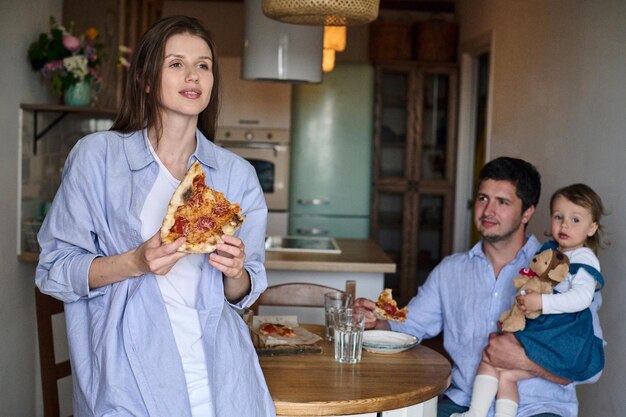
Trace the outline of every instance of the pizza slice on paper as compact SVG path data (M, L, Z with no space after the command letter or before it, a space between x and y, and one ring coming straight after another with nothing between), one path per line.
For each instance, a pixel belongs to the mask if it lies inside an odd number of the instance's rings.
M376 308L374 311L375 315L380 319L401 322L406 322L408 311L406 306L401 309L398 308L397 303L392 296L392 289L386 288L381 293L376 304Z
M241 215L241 207L236 203L229 202L222 193L214 190L207 186L205 182L206 174L197 160L192 165L175 191L170 201L162 225L160 234L163 243L170 243L183 236L186 238L186 242L178 249L179 252L196 253L209 253L214 251L218 243L222 242L221 236L224 234L233 235L246 218Z
M293 328L289 326L284 324L275 323L271 323L263 323L259 328L259 332L263 335L276 336L289 337L293 337L297 335Z

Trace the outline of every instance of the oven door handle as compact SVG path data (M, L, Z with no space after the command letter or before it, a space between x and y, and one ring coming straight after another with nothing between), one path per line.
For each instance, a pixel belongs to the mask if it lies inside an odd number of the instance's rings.
M275 158L281 152L287 151L287 147L283 145L268 143L246 142L236 141L235 142L221 143L221 147L222 146L227 149L237 148L242 149L252 149L273 150Z
M218 142L222 147L229 148L247 148L266 149L270 149L281 150L286 148L286 146L272 143L258 142L233 141L232 141L230 142Z

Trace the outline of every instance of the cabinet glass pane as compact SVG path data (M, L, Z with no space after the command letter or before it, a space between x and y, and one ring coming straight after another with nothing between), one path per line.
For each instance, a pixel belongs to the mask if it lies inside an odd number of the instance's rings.
M397 265L397 272L392 274L385 274L385 286L394 289L398 289L401 264L401 258L403 239L403 235L405 228L403 225L403 217L405 198L405 193L379 192L378 205L378 234L375 238L381 247Z
M445 178L448 131L449 103L449 76L445 74L426 74L424 77L424 83L422 115L423 122L421 144L422 144L421 155L421 179L441 179Z
M444 197L439 195L421 195L419 199L419 232L418 237L417 268L418 282L421 284L426 278L432 269L442 260L443 221L444 211Z
M382 87L380 91L382 95L381 110L380 144L381 148L381 177L394 177L403 176L405 172L405 151L407 136L406 126L408 102L408 74L397 72L382 72Z

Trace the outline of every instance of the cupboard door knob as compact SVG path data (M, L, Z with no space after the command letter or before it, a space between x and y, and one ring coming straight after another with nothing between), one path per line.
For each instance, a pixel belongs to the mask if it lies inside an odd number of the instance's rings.
M326 198L316 198L306 199L300 198L297 200L298 204L305 205L313 205L317 206L322 205L326 205L330 204L330 200Z
M297 228L296 231L298 235L308 235L323 236L327 236L328 234L328 230L321 229L317 228L312 228L308 229L302 228Z

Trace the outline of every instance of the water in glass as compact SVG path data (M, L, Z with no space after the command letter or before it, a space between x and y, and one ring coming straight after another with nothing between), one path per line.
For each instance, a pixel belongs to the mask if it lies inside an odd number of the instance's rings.
M361 359L363 328L358 325L352 324L342 324L334 327L334 350L335 360L342 363L358 363Z

